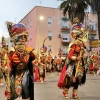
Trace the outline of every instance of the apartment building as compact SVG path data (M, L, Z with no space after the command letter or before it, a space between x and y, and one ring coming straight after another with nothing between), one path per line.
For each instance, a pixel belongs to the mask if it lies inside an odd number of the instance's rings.
M50 48L52 51L53 58L54 56L58 56L59 51L62 50L62 53L64 57L67 53L67 49L69 44L73 39L71 37L70 32L71 24L69 18L66 16L65 18L62 14L62 11L58 8L43 7L39 6L35 6L20 22L21 23L25 24L26 27L29 33L29 36L27 45L28 45L36 49L37 53L41 52L40 51L40 49L43 45L44 44L47 48L47 52ZM86 13L88 14L88 17L85 18L84 23L86 27L89 31L89 39L85 46L87 46L86 53L84 54L89 55L91 51L95 48L96 48L97 50L98 46L94 46L94 43L93 45L92 41L96 41L98 40L97 21L97 16L96 14L94 15L90 13ZM52 36L52 38L50 41L48 37Z

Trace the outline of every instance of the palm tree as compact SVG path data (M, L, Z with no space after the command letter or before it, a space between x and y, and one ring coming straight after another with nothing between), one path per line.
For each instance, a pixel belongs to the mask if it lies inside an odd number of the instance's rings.
M63 1L60 5L60 9L63 9L63 14L65 17L67 10L68 12L68 14L71 21L74 19L72 18L78 17L82 23L84 20L85 14L84 10L88 8L88 4L89 6L90 4L89 0L63 0Z
M97 12L98 20L98 29L99 39L100 41L100 0L90 0L91 6L93 13Z

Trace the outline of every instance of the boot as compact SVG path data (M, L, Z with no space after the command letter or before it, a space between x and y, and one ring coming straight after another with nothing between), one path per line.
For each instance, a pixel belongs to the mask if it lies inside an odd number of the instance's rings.
M40 82L43 83L44 82L42 77L40 77Z
M3 78L0 78L0 85L3 85Z
M73 89L73 94L72 95L74 99L78 99L79 97L77 94L77 89Z
M65 88L62 94L63 94L65 98L69 98L68 95L68 90L70 89Z

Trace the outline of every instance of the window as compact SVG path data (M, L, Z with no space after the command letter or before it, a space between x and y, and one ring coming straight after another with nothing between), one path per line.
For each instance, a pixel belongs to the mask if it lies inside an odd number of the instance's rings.
M62 35L62 39L65 41L69 41L70 40L69 37L70 39L69 35L70 34L64 33Z
M52 32L50 31L48 31L48 36L52 36Z
M52 23L52 18L50 17L48 17L48 25L51 25Z
M90 22L89 27L90 25L90 30L95 30L96 27L94 22Z
M95 39L95 36L93 35L91 35L91 39Z
M68 38L63 38L63 40L68 40Z
M63 50L62 48L63 54L67 54L67 49L68 47L67 46L63 46Z
M69 28L69 26L67 21L62 21L62 28Z
M48 51L51 51L52 50L52 46L48 45Z

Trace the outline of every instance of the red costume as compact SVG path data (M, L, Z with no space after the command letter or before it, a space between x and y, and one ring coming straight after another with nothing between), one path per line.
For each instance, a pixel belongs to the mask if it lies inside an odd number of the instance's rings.
M40 48L40 51L41 55L39 61L40 59L39 63L40 61L39 68L39 77L41 82L44 82L46 71L46 53L45 55L47 48L44 46Z
M36 60L31 63L34 65L34 71L33 69L34 75L34 82L40 81L39 80L39 72L38 63L40 63Z
M61 72L62 68L62 61L61 54L57 54L59 55L59 58L57 58L57 63L56 61L57 65L57 71L60 72Z
M97 74L97 70L99 70L98 63L99 57L96 50L94 50L93 54L90 58L91 61L90 66L90 71L94 72L93 73L93 75L96 75Z
M52 57L51 52L52 54L51 50L51 48L48 52L48 54L46 58L46 72L47 72L51 73L52 69Z
M66 58L65 65L62 70L58 83L58 87L61 88L63 88L63 96L64 94L65 98L68 98L68 92L71 86L72 88L73 86L73 91L72 95L74 99L78 99L79 98L78 94L77 96L78 86L84 84L86 79L85 67L84 64L85 66L84 61L84 51L85 47L84 43L83 38L85 34L85 31L83 31L82 25L79 20L80 19L76 18L74 20L74 24L72 28L71 33L72 36L75 40L74 41L70 43L68 50L68 56Z
M20 24L15 24L11 22L6 22L7 27L9 32L10 38L14 46L13 45L13 49L9 50L8 57L9 59L7 63L8 66L5 67L6 78L6 82L7 86L6 89L5 94L7 98L7 100L13 100L21 96L22 98L22 100L33 100L34 98L33 91L34 93L33 89L34 85L33 84L33 66L32 61L33 61L38 58L34 49L31 47L26 46L26 44L28 37L28 33L24 25L19 23Z

